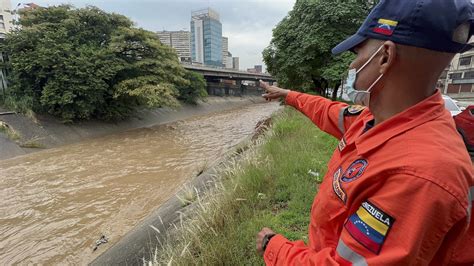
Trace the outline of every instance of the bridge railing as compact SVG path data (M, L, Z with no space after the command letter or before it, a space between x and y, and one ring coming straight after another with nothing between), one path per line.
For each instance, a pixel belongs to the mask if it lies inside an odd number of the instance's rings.
M259 96L263 93L263 89L255 86L245 85L235 85L223 83L207 82L207 91L209 95L218 96L236 96L240 97L245 96Z

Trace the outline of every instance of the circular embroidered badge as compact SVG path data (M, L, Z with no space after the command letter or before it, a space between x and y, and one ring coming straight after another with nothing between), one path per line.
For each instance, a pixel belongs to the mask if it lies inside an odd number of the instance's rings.
M344 173L341 178L341 181L346 182L351 182L355 180L361 176L364 172L368 164L367 160L363 159L359 159L352 163L349 167Z

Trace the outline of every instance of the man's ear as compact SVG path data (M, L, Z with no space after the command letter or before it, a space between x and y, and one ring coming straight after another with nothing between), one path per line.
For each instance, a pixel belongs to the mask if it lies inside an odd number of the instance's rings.
M381 50L382 55L379 61L380 67L380 74L386 74L395 61L397 55L396 52L396 45L394 42L390 41L386 41L383 45L382 52Z

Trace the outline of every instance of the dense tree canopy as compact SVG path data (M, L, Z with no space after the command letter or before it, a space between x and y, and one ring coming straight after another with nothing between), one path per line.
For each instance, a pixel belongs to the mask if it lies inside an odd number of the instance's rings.
M335 57L331 53L331 49L341 41L355 33L367 15L374 1L365 0L297 0L293 9L278 25L273 31L273 37L271 43L263 52L264 60L270 73L275 77L282 86L293 89L306 90L310 88L317 88L317 92L324 95L328 87L337 89L353 57L349 52ZM334 91L333 96L338 92Z
M206 88L206 81L202 75L198 73L190 71L186 71L185 78L189 80L189 84L178 86L179 94L178 99L182 100L183 102L192 104L196 104L198 99L204 98L208 96Z
M27 11L22 15L19 23L21 27L7 36L3 49L9 55L11 72L8 102L18 109L32 109L36 112L46 112L60 117L65 121L94 118L105 119L118 119L126 117L138 106L150 107L177 106L178 88L190 85L190 81L185 78L186 72L179 63L175 52L170 48L162 44L154 33L133 27L133 23L127 18L121 15L107 13L95 7L76 9L67 5L54 7L44 8Z

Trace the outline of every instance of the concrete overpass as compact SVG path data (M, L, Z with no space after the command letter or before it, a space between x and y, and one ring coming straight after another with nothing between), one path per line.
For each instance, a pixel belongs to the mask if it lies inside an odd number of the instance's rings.
M273 84L276 80L269 74L261 73L251 73L243 71L219 68L186 64L181 64L185 69L202 74L207 82L207 91L209 95L228 96L258 95L262 95L263 91L259 86L259 79ZM243 85L242 81L250 81L253 83ZM224 80L236 81L230 83Z
M276 81L270 74L260 73L251 73L243 71L234 70L219 68L215 68L195 65L183 64L182 66L186 69L196 72L200 73L209 81L216 81L222 79L231 80L235 80L239 82L239 83L243 80L252 81L256 81L261 80L272 83Z

